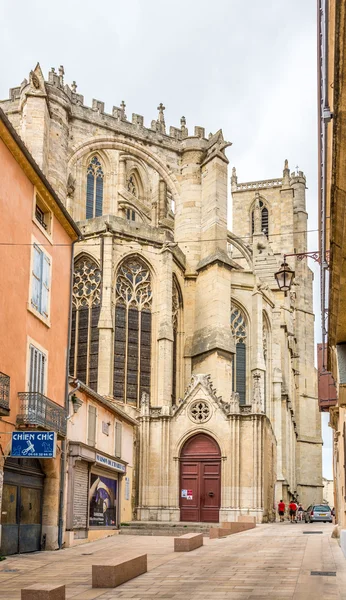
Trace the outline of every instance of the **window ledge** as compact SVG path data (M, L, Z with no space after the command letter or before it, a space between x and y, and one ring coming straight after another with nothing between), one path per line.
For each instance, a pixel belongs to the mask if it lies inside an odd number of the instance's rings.
M40 313L28 302L27 305L27 310L30 312L37 318L48 328L52 327L51 326L51 324L50 319L45 317Z
M39 222L34 216L32 219L33 222L37 227L43 234L49 242L52 246L53 245L53 241L51 233L48 232Z

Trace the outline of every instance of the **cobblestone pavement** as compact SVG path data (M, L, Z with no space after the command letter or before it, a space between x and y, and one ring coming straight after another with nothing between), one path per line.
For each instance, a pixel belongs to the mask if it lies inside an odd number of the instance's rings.
M20 588L39 582L66 583L66 599L81 600L111 600L117 598L137 600L175 599L188 600L228 599L323 600L346 599L346 561L336 540L330 538L333 526L326 524L284 524L260 525L254 530L217 540L204 539L205 546L187 554L173 552L173 537L117 536L57 552L46 552L14 556L0 563L0 600L20 600ZM138 553L148 553L148 573L111 590L91 589L91 564L95 562L117 556L125 557ZM312 576L311 571L336 571L336 576Z

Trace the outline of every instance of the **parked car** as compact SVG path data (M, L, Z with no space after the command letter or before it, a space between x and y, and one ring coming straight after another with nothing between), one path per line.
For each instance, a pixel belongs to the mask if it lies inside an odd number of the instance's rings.
M324 523L328 522L332 523L332 513L331 508L327 505L320 504L318 505L312 505L307 508L305 512L305 523L320 522L324 522Z

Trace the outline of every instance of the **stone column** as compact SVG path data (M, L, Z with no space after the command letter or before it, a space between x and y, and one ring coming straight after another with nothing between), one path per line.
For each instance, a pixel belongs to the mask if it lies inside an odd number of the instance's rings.
M159 184L159 222L161 222L166 217L167 201L167 192L166 185L165 181L160 179Z
M113 279L113 235L109 232L102 235L102 284L101 309L98 327L99 331L98 379L98 386L97 390L100 395L109 396L113 396L113 363L112 359L113 355L112 347L113 341L114 317L112 307Z
M258 405L257 409L264 410L264 379L266 372L266 367L263 352L263 299L262 294L256 286L252 296L252 348L251 367L253 378L256 378L256 385L258 389L259 395L256 399ZM255 383L253 379L252 384L252 401L255 401L254 395L255 387Z
M158 312L157 365L158 378L157 387L157 406L170 406L172 401L172 395L173 341L172 304L172 254L169 248L163 246L160 259L160 273L158 295L158 303L157 308Z

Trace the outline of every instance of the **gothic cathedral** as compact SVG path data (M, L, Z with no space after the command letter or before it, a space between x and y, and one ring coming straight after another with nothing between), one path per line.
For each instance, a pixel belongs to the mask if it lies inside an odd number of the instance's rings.
M37 162L83 232L83 239L75 245L75 258L70 363L70 373L109 401L117 403L138 421L136 483L133 500L134 520L217 522L231 520L242 514L254 515L259 522L273 520L277 500L295 497L305 505L322 501L322 444L314 362L314 319L312 297L312 273L305 262L289 256L287 260L295 272L294 284L287 295L279 290L274 275L286 255L307 251L306 179L302 171L291 173L286 160L281 178L239 184L234 168L231 179L233 232L227 230L228 188L228 160L224 150L232 144L225 141L221 130L207 136L202 126L189 133L184 116L179 127L166 128L163 104L159 105L157 118L146 128L140 114L126 115L124 102L107 114L103 102L95 100L87 107L75 84L65 85L63 68L52 69L46 82L38 64L20 86L10 89L10 98L0 103Z

